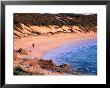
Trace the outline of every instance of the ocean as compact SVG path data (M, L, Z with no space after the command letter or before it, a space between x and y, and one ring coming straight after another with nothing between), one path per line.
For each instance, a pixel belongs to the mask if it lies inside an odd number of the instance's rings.
M74 70L78 71L83 75L97 75L97 43L96 39L92 39L88 40L80 41L76 43L73 42L65 44L46 53L44 54L43 59L52 59L54 63L56 63L58 65L65 64L69 64Z

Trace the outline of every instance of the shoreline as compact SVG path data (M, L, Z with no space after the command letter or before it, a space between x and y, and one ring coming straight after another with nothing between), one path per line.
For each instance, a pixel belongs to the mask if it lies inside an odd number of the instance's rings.
M68 43L61 46L57 48L51 50L45 53L43 57L44 60L51 60L57 65L67 64L71 66L72 69L78 71L76 70L80 71L81 74L89 74L87 75L91 74L93 75L97 74L96 69L95 70L96 66L93 64L91 63L96 63L94 64L98 63L96 61L96 53L95 53L96 51L95 47L92 46L97 46L97 41L96 39L92 39L90 40L80 41L76 44L72 43ZM90 52L94 52L93 54ZM81 70L76 69L78 68ZM82 66L86 65L85 66L85 67ZM95 51L92 50L94 50L95 48ZM93 48L90 48L91 47ZM92 68L94 69L91 69Z
M50 54L54 52L55 54L58 54L58 52L61 53L61 52L65 52L69 50L71 50L72 47L72 50L75 48L83 47L87 45L87 46L90 45L92 45L90 44L94 42L95 44L97 42L96 38L91 38L93 39L87 39L79 41L71 41L63 44L48 51L43 54L42 58L48 60L47 56L48 58L48 55L52 55ZM60 52L60 50L61 50L61 51ZM56 52L57 53L55 53L55 52Z
M50 60L48 58L52 59L54 62L54 60L56 56L61 54L64 53L70 52L70 51L78 48L82 48L88 46L90 46L97 43L97 40L96 39L93 39L89 40L79 41L76 43L75 41L75 43L71 41L72 42L66 43L60 46L49 51L45 53L44 54L42 57L44 60Z
M30 54L25 57L29 58L33 58L37 57L38 58L42 58L44 54L50 51L63 45L67 43L72 43L70 42L75 43L77 43L83 41L92 39L96 39L96 35L97 37L96 33L92 33L93 32L89 33L79 33L75 34L69 33L63 33L54 35L44 36L33 36L25 37L21 39L16 39L18 40L14 42L14 49L17 49L22 48L28 51L28 53L30 49L31 50ZM32 46L33 42L35 46L34 45L34 49Z
M79 42L92 39L96 39L96 33L79 33L75 34L69 33L61 33L59 34L46 36L42 35L44 36L31 36L25 37L21 39L14 40L14 49L15 51L16 52L17 49L17 53L15 53L15 54L14 59L14 65L15 69L17 67L23 68L21 70L23 69L25 73L29 72L33 74L39 74L50 75L48 74L53 75L55 75L68 74L64 72L66 71L68 72L68 68L69 64L64 63L64 64L57 65L51 58L49 58L46 60L43 58L42 57L43 55L52 50L71 42L77 44ZM81 74L80 72L76 70L77 71L72 71L72 74L76 74L77 75ZM33 44L33 40L34 42L34 47L32 46ZM49 71L48 69L52 70L53 71ZM21 49L19 53L19 51L20 47ZM57 69L59 69L58 71L58 73L57 71L56 73ZM41 62L43 63L39 63L39 61ZM65 65L66 67L67 69L65 69ZM62 70L64 71L62 74ZM60 73L59 70L61 71ZM70 70L69 73L71 72ZM31 49L31 53L30 51ZM45 67L46 66L48 67Z

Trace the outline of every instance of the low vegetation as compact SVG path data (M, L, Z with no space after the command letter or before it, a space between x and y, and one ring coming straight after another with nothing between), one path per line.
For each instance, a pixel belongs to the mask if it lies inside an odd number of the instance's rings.
M28 72L24 70L20 67L15 67L14 70L13 74L16 75L45 75L43 73L39 73L39 72L36 73Z
M95 32L96 30L96 28L95 28L97 25L97 15L95 14L88 15L76 14L67 13L55 14L51 14L47 13L43 14L37 13L15 13L14 16L14 25L18 26L19 27L21 23L22 23L28 26L32 25L39 26L44 26L55 25L61 27L65 25L66 26L74 26L72 25L80 26L87 29L88 28L90 29L88 30L93 30L93 27Z

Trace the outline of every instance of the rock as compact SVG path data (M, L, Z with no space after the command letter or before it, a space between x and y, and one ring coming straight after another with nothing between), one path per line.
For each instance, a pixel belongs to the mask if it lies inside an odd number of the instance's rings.
M21 48L16 51L20 54L28 55L28 52L27 51L22 49L23 48Z
M59 66L62 68L67 69L70 67L68 64L64 64Z
M39 62L39 66L40 64L41 68L45 69L50 70L56 66L53 62L52 60L46 60L40 59Z
M46 60L40 59L39 62L40 67L44 69L51 70L53 72L67 73L68 73L68 69L71 67L67 64L63 64L59 66L58 67L55 63L54 64L52 60Z

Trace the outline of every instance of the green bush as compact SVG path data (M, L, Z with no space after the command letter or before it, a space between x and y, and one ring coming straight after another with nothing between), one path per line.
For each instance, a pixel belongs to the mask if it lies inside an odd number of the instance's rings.
M15 67L14 70L14 75L33 75L30 73L25 71L20 67Z
M13 74L16 75L45 75L42 73L38 72L34 73L25 71L20 67L15 67L14 70Z

